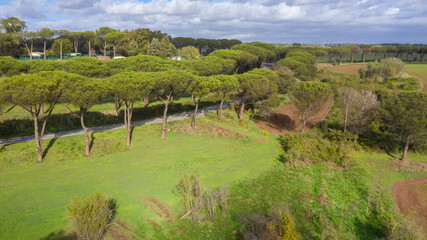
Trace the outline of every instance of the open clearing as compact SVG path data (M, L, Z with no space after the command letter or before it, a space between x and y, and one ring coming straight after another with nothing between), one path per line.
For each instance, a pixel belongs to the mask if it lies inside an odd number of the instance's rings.
M427 64L406 64L406 72L412 76L413 77L418 79L422 82L423 86L423 91L427 93ZM352 75L357 75L360 67L367 64L344 64L340 65L327 67L328 70L332 72L347 74Z
M262 120L256 121L256 126L260 129L267 130L272 135L278 135L286 131L300 131L302 128L302 124L298 113L296 108L292 102L283 105L278 108L272 112L269 116ZM310 128L314 127L317 123L325 118L329 112L333 104L333 99L331 98L327 100L326 104L322 107L318 113L313 116L308 120L306 128L310 129Z
M392 194L396 204L398 207L401 213L405 215L411 212L411 210L414 211L415 217L416 215L420 219L424 229L425 229L427 233L427 177L421 177L423 178L418 178L400 181L394 183L392 189Z
M358 75L358 71L361 66L367 65L367 63L358 63L356 64L344 64L340 65L332 66L327 67L328 70L332 72L342 73L345 74L354 75Z
M65 206L69 203L73 196L84 196L97 192L116 199L119 204L118 219L132 226L138 226L143 220L143 216L151 216L153 213L143 208L145 198L149 196L159 199L162 203L175 209L178 199L173 192L174 186L182 174L196 171L200 174L202 183L209 187L218 187L222 184L228 184L245 179L253 178L272 166L279 150L274 140L247 131L247 135L235 134L231 135L222 127L213 127L200 136L196 134L185 135L169 131L166 140L161 140L159 134L159 125L135 127L133 133L132 146L128 149L117 143L125 141L125 133L123 129L97 133L94 145L94 156L82 158L83 136L75 136L57 139L51 147L44 164L37 164L35 156L24 153L28 165L9 166L9 168L0 170L0 239L38 239L60 229L68 230ZM0 150L2 158L13 157L16 150L34 152L34 141L6 146ZM99 156L115 148L122 148L111 154L104 156ZM46 140L44 147L52 141ZM214 137L220 132L222 137ZM183 125L188 128L188 121Z
M422 82L423 86L423 91L426 92L427 92L427 64L408 64L407 63L406 68L407 73L414 77L418 79Z
M285 169L281 176L273 177L268 185L261 177L258 191L252 190L252 179L256 179L261 175L269 177L268 171L274 169L281 172L283 168L274 168L278 163L278 156L281 151L275 137L264 137L253 129L248 130L230 122L219 122L205 118L200 118L195 128L190 128L188 120L171 123L166 140L161 140L159 134L160 125L148 125L134 128L131 148L124 147L125 133L124 129L96 133L93 139L92 157L83 158L83 136L76 136L46 140L44 146L50 146L44 164L37 164L35 151L33 151L34 141L5 146L0 149L1 161L9 161L0 171L0 239L38 239L63 230L70 230L66 216L66 206L74 195L80 197L99 192L108 197L116 199L119 205L117 219L133 229L143 223L147 223L147 218L159 220L155 213L146 206L154 202L169 209L174 214L179 214L178 196L173 192L174 185L184 173L199 172L204 187L217 187L226 183L235 194L246 189L242 197L231 201L242 201L250 205L255 204L254 200L261 198L257 193L264 195L266 191L275 199L279 190L295 212L300 214L300 200L294 196L304 195L310 185L310 194L314 197L319 195L319 188L325 178L332 203L336 201L339 207L330 211L344 212L358 195L359 170L367 173L366 168L376 176L380 176L389 189L394 181L418 177L427 177L425 172L412 173L407 171L395 171L390 164L394 158L386 154L368 153L356 153L355 158L359 166L347 172L323 164L310 166L304 166L300 169ZM411 154L409 156L410 161L425 161L425 156ZM301 173L305 176L306 181L301 181ZM271 189L267 191L264 187L269 185ZM284 181L278 183L277 177ZM242 183L245 187L237 187Z

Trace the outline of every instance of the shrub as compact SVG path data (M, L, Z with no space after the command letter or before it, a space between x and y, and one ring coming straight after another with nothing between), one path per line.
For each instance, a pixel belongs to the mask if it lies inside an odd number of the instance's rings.
M98 193L89 196L83 201L78 198L73 198L71 202L67 207L68 212L68 216L75 228L77 235L79 239L89 240L93 240L102 239L104 235L109 228L112 224L115 214L116 204L114 200L105 198L105 197Z
M400 59L396 58L386 58L381 60L381 62L369 63L367 67L361 67L359 70L359 74L361 78L371 78L377 76L382 77L386 83L388 79L393 76L399 73L404 71L404 65Z
M195 173L191 175L185 173L175 186L175 191L181 198L185 212L186 212L181 218L181 219L185 218L190 215L191 215L194 222L199 222L205 219L210 219L216 216L216 210L218 207L221 211L222 215L225 215L228 207L227 202L227 187L224 185L217 189L208 190L203 192L200 183L199 174Z
M28 73L32 74L33 73L37 73L42 71L46 71L63 70L63 61L43 60L33 60L28 62Z
M290 215L284 211L279 210L270 214L258 213L253 214L250 218L244 217L243 216L242 221L244 222L246 230L243 234L243 239L250 239L269 240L273 239L282 240L296 240L297 238L294 221Z
M76 57L78 58L73 58L64 62L64 67L66 71L71 73L75 73L88 77L105 77L109 74L108 73L109 70L106 65L103 61L93 58L87 57Z
M288 165L295 166L298 161L309 163L312 162L332 162L343 167L348 167L352 152L352 147L343 142L338 142L323 138L320 134L311 132L305 136L298 133L293 133L287 132L280 136L280 142L284 151L280 159L282 162Z
M271 135L269 133L269 131L265 130L260 130L259 133L262 135L267 136Z
M19 61L11 57L7 56L0 56L0 76L9 76L18 75L26 70L26 63L22 61Z

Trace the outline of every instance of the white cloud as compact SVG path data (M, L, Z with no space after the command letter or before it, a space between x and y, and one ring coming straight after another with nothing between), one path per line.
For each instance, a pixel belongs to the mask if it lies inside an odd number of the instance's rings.
M389 8L384 12L386 16L387 15L395 15L400 12L400 9L398 8Z
M396 40L406 35L402 32L417 29L416 33L412 34L426 41L427 34L418 30L427 28L427 5L424 0L389 1L377 0L358 0L354 1L342 0L224 0L217 1L211 0L154 0L141 2L137 0L8 0L8 2L0 6L0 17L15 16L26 21L28 26L34 30L43 27L47 27L74 30L94 30L103 26L108 26L118 29L131 29L147 27L154 30L160 30L175 36L185 36L215 38L222 38L230 35L246 41L257 40L274 42L283 41L321 41L318 39L327 39L331 42L349 39L361 39L371 37L386 37L390 33ZM390 38L389 42L398 41Z

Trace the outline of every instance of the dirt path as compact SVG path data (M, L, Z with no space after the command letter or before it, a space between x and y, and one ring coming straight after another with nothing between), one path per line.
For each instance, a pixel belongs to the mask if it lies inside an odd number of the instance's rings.
M414 77L420 80L423 85L423 91L426 92L427 92L427 76L419 73L417 73L413 71L407 71L408 73L409 74Z
M418 178L400 181L394 183L392 187L392 195L397 206L400 212L404 215L410 212L411 209L415 211L415 215L419 217L424 227L422 228L427 229L427 177L421 177L423 178Z
M272 135L278 135L286 131L300 131L302 128L302 124L297 113L297 109L292 102L290 102L281 106L277 109L272 112L266 119L257 121L255 123L258 129L267 130ZM309 119L306 127L310 129L310 128L314 127L317 123L324 119L329 112L333 104L333 98L331 97L317 114Z

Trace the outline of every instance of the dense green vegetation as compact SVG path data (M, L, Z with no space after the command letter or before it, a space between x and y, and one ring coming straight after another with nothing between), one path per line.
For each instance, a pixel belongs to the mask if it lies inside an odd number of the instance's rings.
M0 134L4 137L35 134L36 152L32 142L3 145L0 149L0 238L74 238L101 239L106 235L110 238L157 239L423 239L422 234L407 216L400 215L392 202L389 189L392 182L402 179L425 176L427 144L427 94L421 91L418 79L408 78L401 60L424 60L424 47L375 47L364 45L327 48L278 47L272 44L259 42L241 44L237 41L181 38L173 39L163 33L142 29L122 32L107 28L82 33L48 29L23 33L25 23L15 18L1 19L6 33L23 45L31 57L34 41L43 42L43 51L47 54L46 43L52 44L52 49L62 59L68 51L79 51L78 41L84 40L90 56L94 45L106 55L106 47L112 47L113 53L131 56L104 62L95 58L79 57L64 61L19 61L11 57L0 57ZM290 100L297 113L293 120L302 122L302 133L285 132L278 137L269 136L269 131L257 129L253 119L268 116L284 99ZM335 74L325 70L317 71L317 65L325 56L331 64L342 64L349 56L353 63L358 54L364 63L372 52L378 60L361 68L358 75ZM306 132L306 121L333 97L334 102L328 117ZM85 133L84 142L81 136L43 140L45 132L82 128ZM125 129L88 134L88 127L124 122ZM162 115L162 125L131 127L132 120L150 118ZM220 110L196 121L198 108L220 102ZM192 110L194 118L167 124L168 114ZM178 54L186 54L186 62L167 59ZM221 109L225 99L235 100L229 109ZM203 48L206 56L200 57Z

